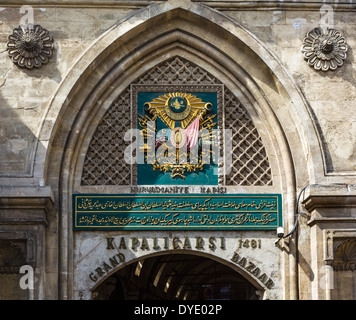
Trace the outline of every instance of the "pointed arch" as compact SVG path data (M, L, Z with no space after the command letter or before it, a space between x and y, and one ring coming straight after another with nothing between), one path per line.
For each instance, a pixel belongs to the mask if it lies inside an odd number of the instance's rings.
M229 58L224 61L226 69L234 73L230 81L241 81L241 87L250 88L246 94L252 95L255 101L265 100L273 110L275 116L283 127L286 134L297 134L288 138L289 143L297 142L293 146L293 153L300 152L303 156L307 155L307 167L296 160L294 164L298 167L300 179L314 181L316 176L323 176L323 167L319 165L324 162L319 144L319 139L306 103L300 91L274 54L263 45L256 37L230 18L219 12L198 4L187 2L169 1L165 4L152 5L139 11L116 24L93 43L73 65L52 97L39 130L40 143L51 149L59 122L55 120L65 118L64 114L71 112L71 108L76 108L83 103L83 97L91 96L95 99L91 93L94 87L105 86L117 75L113 74L107 78L105 84L100 81L108 70L115 68L126 74L133 73L132 67L137 59L145 60L146 69L151 67L150 62L142 58L148 54L147 50L151 50L151 59L158 55L171 54L172 46L163 47L164 43L177 44L195 49L198 57L202 52L206 53L206 46L215 50L208 53L208 57L215 59L217 53ZM41 174L40 167L44 165L44 178L47 178L50 151L45 154L36 156L36 173ZM81 103L74 105L68 102L74 103L74 93L80 91ZM224 50L226 46L235 50ZM138 33L146 36L137 37ZM297 132L288 128L296 128ZM156 56L152 50L157 51ZM278 102L278 106L273 104Z
M175 56L181 56L208 71L228 87L232 94L239 99L249 113L261 136L265 138L269 161L275 165L274 180L279 182L274 187L283 192L285 209L284 225L288 228L294 224L294 206L296 189L314 181L315 177L324 175L319 164L323 162L319 147L318 137L303 97L290 77L273 54L249 32L227 16L200 4L183 1L168 1L149 6L120 21L95 41L74 64L65 76L51 100L39 131L39 143L48 150L44 155L38 147L35 165L35 174L53 188L56 200L49 224L51 229L59 234L58 244L53 240L47 245L50 250L58 249L60 258L57 271L59 275L60 299L71 298L73 293L73 237L71 213L71 194L80 186L82 167L91 138L100 121L118 96L134 81L161 62ZM292 270L286 292L293 292L297 282L294 256L288 256ZM104 191L106 187L97 190Z
M86 153L82 172L81 185L130 185L133 180L131 166L124 159L124 151L130 143L124 140L125 132L132 128L130 116L131 103L130 88L128 87L116 98L99 123L92 137ZM246 109L238 99L225 85L224 91L222 117L226 120L221 122L224 128L232 130L232 171L226 176L226 185L261 186L273 184L271 169L266 151L259 133ZM221 84L221 82L208 72L182 57L176 56L162 62L142 75L131 84L150 85L200 85Z
M147 260L157 260L163 258L161 263L156 263L155 269L151 264L149 270L150 276L139 280L144 286L150 281L156 288L160 284L161 288L165 284L173 268L176 273L175 276L179 278L180 282L185 286L189 286L190 281L197 283L200 277L199 272L204 270L205 265L198 263L199 258L209 261L210 265L215 263L225 267L224 270L229 270L236 272L236 276L240 275L244 280L256 289L261 296L268 296L268 290L273 284L267 275L262 273L257 267L258 271L254 272L249 272L239 264L221 258L213 254L191 250L167 250L159 253L147 254L135 259L130 260L111 269L93 285L93 281L88 281L87 287L90 288L91 298L93 298L93 293L100 291L100 287L106 282L111 280L115 274L141 261L141 268L144 268ZM182 262L171 264L172 260L176 261L181 256L185 256L193 258L191 263L185 263L190 267L184 271L184 264L187 260L182 260ZM255 269L254 267L251 271Z

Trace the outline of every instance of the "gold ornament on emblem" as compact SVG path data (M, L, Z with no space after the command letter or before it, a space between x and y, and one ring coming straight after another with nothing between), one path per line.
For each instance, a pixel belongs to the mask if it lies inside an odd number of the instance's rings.
M155 153L149 152L146 156L147 163L152 163L153 170L159 170L163 172L171 172L172 177L179 177L185 180L185 173L194 171L203 170L204 164L202 160L207 158L205 147L199 156L196 152L191 152L195 147L199 148L198 137L201 138L201 144L217 141L212 130L217 124L213 121L217 114L210 114L212 106L211 102L206 103L199 98L190 93L174 92L161 95L149 102L145 103L146 111L151 115L139 115L139 122L145 141L149 138L156 135L155 128L150 127L149 123L157 120L158 118L168 127L165 132L172 131L166 136L156 137L155 142ZM151 151L145 143L144 151ZM209 154L213 153L209 147ZM203 134L199 134L199 130L205 130L200 132ZM154 159L148 158L153 156Z

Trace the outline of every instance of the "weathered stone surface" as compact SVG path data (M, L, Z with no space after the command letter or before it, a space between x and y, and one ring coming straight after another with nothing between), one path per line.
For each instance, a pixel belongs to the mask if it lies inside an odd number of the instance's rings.
M241 100L258 130L271 166L273 186L230 186L230 193L283 193L285 234L292 229L295 220L295 201L301 187L312 184L306 190L299 220L298 249L293 236L274 246L275 233L231 232L223 233L228 242L228 249L208 252L215 259L226 262L263 287L245 268L231 260L237 248L235 240L240 237L250 239L260 238L267 245L262 252L241 250L239 254L254 260L275 281L275 287L263 298L296 299L356 298L356 293L350 289L343 292L348 278L355 282L355 273L338 258L334 290L325 284L325 276L330 273L338 246L356 237L355 217L356 137L356 65L354 54L356 43L356 20L354 2L330 2L334 7L334 28L341 31L350 47L343 66L332 72L319 73L306 65L301 52L304 34L320 25L320 1L154 1L15 1L3 0L0 15L0 231L3 240L34 241L39 278L35 299L69 299L90 298L94 283L89 277L90 271L109 259L111 252L105 248L106 236L130 238L136 236L129 232L72 232L71 197L72 192L117 193L130 192L130 186L81 186L83 164L92 135L112 103L133 81L161 63L177 55L191 61L212 74ZM24 15L20 10L21 5L32 5L35 23L49 30L55 40L53 57L39 69L23 70L14 65L9 58L6 49L7 39ZM175 236L193 241L201 235L208 244L210 236L220 237L221 233L177 232ZM125 251L126 262L145 257L148 251L139 249ZM146 232L141 235L152 241L153 236L173 238L170 232ZM199 193L199 188L190 187L189 191ZM192 249L193 254L200 254L199 250ZM295 265L298 252L299 268ZM155 255L164 251L152 250Z

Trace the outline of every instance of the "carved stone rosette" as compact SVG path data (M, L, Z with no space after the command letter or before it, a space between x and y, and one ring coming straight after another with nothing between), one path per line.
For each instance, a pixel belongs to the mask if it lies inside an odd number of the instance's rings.
M324 33L321 28L315 28L307 33L303 41L302 52L305 60L307 60L307 63L316 70L328 71L329 70L335 70L343 65L348 47L345 39L340 32L334 29L327 29Z
M53 50L53 38L49 31L43 28L39 25L35 25L32 27L23 28L21 27L15 28L12 34L8 38L7 48L9 56L13 62L22 68L33 69L34 67L39 68L44 64L48 63L49 58L52 56Z

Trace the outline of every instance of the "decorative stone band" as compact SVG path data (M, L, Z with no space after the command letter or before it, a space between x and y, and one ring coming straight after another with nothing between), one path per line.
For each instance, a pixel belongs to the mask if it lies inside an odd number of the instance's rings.
M54 202L54 196L51 188L47 186L41 187L4 187L0 187L0 227L3 225L42 225L47 226L47 214Z
M12 34L8 38L7 49L10 59L17 65L22 68L33 69L34 67L39 68L44 64L48 63L49 59L52 55L53 51L53 38L49 31L43 28L39 25L35 25L33 26L28 26L25 28L20 26L14 29Z
M315 28L307 33L303 41L302 51L304 58L310 66L317 70L327 71L330 70L335 70L343 65L348 47L345 39L340 32L334 29L328 29L324 32L321 28Z

